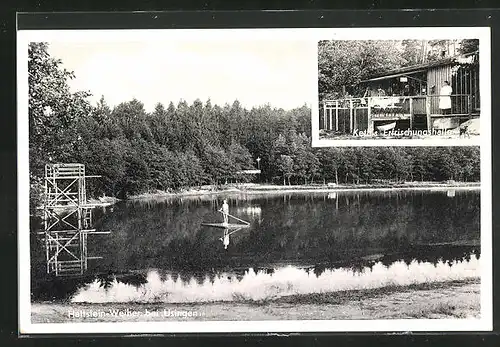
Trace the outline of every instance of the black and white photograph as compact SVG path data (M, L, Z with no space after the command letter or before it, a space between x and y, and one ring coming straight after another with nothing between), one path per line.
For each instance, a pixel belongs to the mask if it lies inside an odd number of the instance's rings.
M327 141L334 145L336 141L388 141L425 142L430 143L434 141L445 145L460 144L479 144L481 114L480 87L479 38L467 39L335 40L322 40L318 42L318 93L319 97L318 114L318 137L320 141Z
M350 29L237 30L23 31L18 32L19 237L21 331L31 333L85 333L351 331L462 331L491 329L491 207L484 202L491 197L488 160L490 144L479 130L479 122L490 122L479 102L478 40L412 41L329 41L322 38L349 35ZM314 146L314 136L319 127L320 138L363 142L352 133L380 129L392 140L405 137L390 133L407 129L438 130L450 135L430 135L453 141L484 141L469 145L405 146ZM392 54L402 45L404 55Z

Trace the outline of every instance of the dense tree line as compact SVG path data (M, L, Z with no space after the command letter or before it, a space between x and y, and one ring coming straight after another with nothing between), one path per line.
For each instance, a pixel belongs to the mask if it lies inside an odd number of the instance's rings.
M439 60L448 57L448 45L456 44L448 40L351 40L347 41L337 40L326 40L318 42L318 86L320 100L334 97L345 92L344 87L354 86L374 74L381 73L395 69ZM479 39L465 39L458 42L457 53L465 54L479 50Z
M429 148L333 148L319 149L311 147L311 109L305 105L292 110L285 110L266 105L246 109L237 101L222 106L197 100L190 104L184 101L167 105L157 104L153 112L147 112L141 102L134 99L110 108L102 97L96 106L90 104L85 92L71 93L67 81L75 76L63 68L62 62L48 55L48 45L44 43L32 43L29 47L29 74L30 170L33 192L42 178L45 163L66 162L79 162L85 164L88 173L104 176L91 187L93 194L106 194L120 197L156 190L175 190L207 184L223 184L227 182L241 182L251 179L238 171L257 168L256 158L261 158L260 166L262 173L257 179L268 182L294 184L334 182L339 183L369 183L378 180L402 181L407 180L431 181L452 179L463 181L479 181L479 147Z

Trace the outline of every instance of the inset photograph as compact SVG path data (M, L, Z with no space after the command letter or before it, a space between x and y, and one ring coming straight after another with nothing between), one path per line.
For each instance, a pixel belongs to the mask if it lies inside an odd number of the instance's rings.
M318 48L319 140L450 140L450 142L478 140L480 133L479 39L427 40L327 40L319 41Z

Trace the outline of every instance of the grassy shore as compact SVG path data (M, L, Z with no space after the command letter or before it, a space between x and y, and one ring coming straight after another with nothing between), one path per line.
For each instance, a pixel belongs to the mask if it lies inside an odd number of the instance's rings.
M431 283L405 286L392 286L374 289L343 291L316 294L294 295L262 301L244 301L176 304L156 303L141 304L133 303L98 304L61 302L56 303L48 302L32 303L32 323L89 322L157 321L176 320L184 321L201 320L211 321L222 320L306 320L377 319L433 319L456 318L480 318L480 279L467 279L467 280ZM88 317L89 312L96 315L98 317Z

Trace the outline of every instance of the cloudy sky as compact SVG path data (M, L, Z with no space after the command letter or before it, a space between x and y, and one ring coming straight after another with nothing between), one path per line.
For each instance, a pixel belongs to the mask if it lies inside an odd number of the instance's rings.
M110 106L136 98L144 103L147 111L152 111L156 103L160 102L166 105L171 101L175 103L182 99L190 103L198 98L205 102L209 97L213 104L231 103L237 99L247 108L268 103L273 106L289 109L311 103L316 87L315 78L311 78L317 70L316 52L310 42L303 40L227 40L186 40L118 42L63 42L49 41L49 51L51 55L62 60L65 68L75 72L76 78L70 82L72 90L88 90L93 94L92 101L97 101L103 95Z

